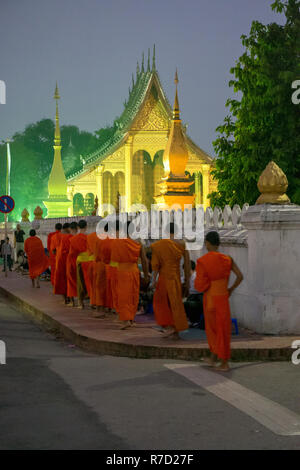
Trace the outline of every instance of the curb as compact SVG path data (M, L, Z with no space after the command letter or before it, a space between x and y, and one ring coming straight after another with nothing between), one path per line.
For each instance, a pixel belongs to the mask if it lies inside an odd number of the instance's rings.
M139 345L94 339L78 333L54 319L49 315L38 308L23 300L1 286L0 287L0 293L21 311L30 316L34 322L44 328L49 332L70 342L84 351L96 354L126 357L140 359L170 359L190 361L199 361L201 358L209 355L209 350L207 347L201 348L179 348L164 346L153 346ZM231 361L290 361L293 350L289 347L283 348L232 348L231 353Z

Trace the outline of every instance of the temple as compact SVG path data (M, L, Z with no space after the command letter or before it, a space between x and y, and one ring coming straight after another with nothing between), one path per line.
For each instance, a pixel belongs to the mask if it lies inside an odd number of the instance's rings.
M156 67L154 46L152 61L148 50L147 66L142 59L141 68L138 63L135 79L133 76L128 99L124 104L124 109L121 115L115 122L115 128L113 134L102 145L98 150L82 159L81 167L71 173L67 174L68 190L68 198L74 202L69 211L69 215L79 215L88 213L88 208L93 208L96 195L99 202L99 215L103 215L103 204L115 204L118 192L121 196L126 195L126 211L135 203L143 204L148 208L155 202L156 198L161 192L160 184L165 174L163 157L172 127L173 111L162 88ZM186 133L186 127L182 126L188 154L185 174L193 180L188 190L196 205L203 204L204 208L210 205L208 194L216 189L216 182L212 179L213 158L195 144Z

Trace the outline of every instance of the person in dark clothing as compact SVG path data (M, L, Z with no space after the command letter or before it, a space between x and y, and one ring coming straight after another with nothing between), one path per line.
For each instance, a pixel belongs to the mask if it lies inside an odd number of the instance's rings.
M194 261L191 261L191 273L190 282L189 295L184 303L185 310L189 321L189 326L193 328L197 328L204 329L205 327L204 323L203 304L203 294L198 292L194 287L194 283L196 275L196 265Z

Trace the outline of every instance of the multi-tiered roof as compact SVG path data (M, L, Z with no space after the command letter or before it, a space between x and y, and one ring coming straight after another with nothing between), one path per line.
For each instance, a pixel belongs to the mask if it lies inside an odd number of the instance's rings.
M154 45L152 61L152 65L150 65L150 50L148 50L148 54L147 67L144 63L144 54L143 56L141 68L137 62L136 79L132 74L132 85L129 89L129 95L128 99L124 104L124 109L120 117L114 123L115 130L113 134L95 151L85 157L83 167L67 174L67 179L70 181L89 169L93 168L119 148L126 140L129 132L141 109L149 93L154 85L169 117L171 123L172 117L172 109L163 89L156 69L155 54L155 47ZM208 162L212 161L211 157L202 150L203 156ZM188 139L190 144L198 148L190 139Z

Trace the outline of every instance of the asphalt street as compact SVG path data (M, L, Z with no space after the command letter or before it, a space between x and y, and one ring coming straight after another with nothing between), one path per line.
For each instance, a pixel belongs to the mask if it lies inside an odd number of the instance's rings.
M156 450L203 449L300 449L300 435L280 435L261 423L254 414L243 411L243 404L232 402L230 395L238 385L250 395L254 392L262 404L266 398L271 410L275 409L274 421L276 430L276 410L280 404L280 419L287 417L287 427L291 420L300 420L300 365L296 366L290 362L254 363L235 363L229 375L214 372L198 364L193 365L196 379L190 379L180 374L176 368L180 363L188 367L193 364L167 360L141 360L118 357L99 356L86 353L45 331L0 297L0 340L5 342L7 355L5 364L0 365L0 449L113 449L117 450L150 449ZM216 395L207 385L210 379L222 383L222 377L229 379L226 397Z

